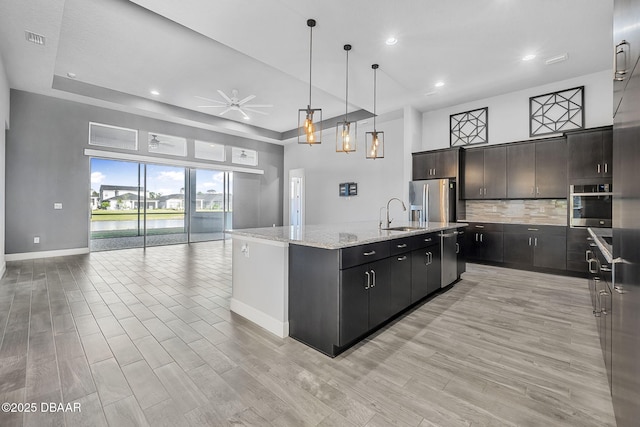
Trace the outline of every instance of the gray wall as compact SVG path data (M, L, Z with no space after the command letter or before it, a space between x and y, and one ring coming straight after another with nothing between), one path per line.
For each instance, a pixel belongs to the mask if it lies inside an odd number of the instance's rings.
M98 148L88 145L88 123L91 121L140 130L139 141L146 141L147 131L151 131L257 150L259 163L257 168L265 170L265 175L234 174L234 228L254 227L263 225L282 224L282 199L283 147L281 146L117 111L16 90L11 90L12 129L7 133L6 156L6 254L81 248L88 247L89 221L90 158L83 155L84 148ZM53 202L63 202L63 211L53 209ZM40 236L40 244L33 244L33 236ZM192 150L183 160L194 160ZM139 154L148 155L143 147ZM171 156L154 156L167 158Z

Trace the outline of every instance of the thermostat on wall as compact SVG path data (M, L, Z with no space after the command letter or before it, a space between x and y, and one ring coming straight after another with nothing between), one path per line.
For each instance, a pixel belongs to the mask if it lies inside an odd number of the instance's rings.
M340 183L339 186L339 196L344 197L354 196L357 195L357 183Z

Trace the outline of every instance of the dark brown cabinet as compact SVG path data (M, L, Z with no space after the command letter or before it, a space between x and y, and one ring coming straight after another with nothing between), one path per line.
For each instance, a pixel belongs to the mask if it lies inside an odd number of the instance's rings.
M587 256L586 252L589 248L588 241L588 233L586 228L567 228L567 244L566 248L567 252L566 257L567 261L567 270L569 271L586 274L588 273Z
M613 98L613 111L615 116L619 108L623 94L632 75L632 71L636 65L640 56L640 28L637 23L640 22L640 3L635 0L614 0L614 45L613 50L615 57L614 61Z
M390 315L395 315L411 304L412 257L411 252L406 252L393 255L390 259L390 277L392 278L389 291L390 295L389 299Z
M565 138L554 138L549 140L513 144L507 146L507 197L511 199L552 198L567 198L567 171L566 142Z
M568 154L568 173L571 181L582 179L599 179L612 177L612 131L609 129L601 129L599 130L592 130L567 134Z
M468 261L474 261L503 262L503 224L481 223L470 223L468 228L465 230L464 239L465 247L464 245L465 256Z
M414 153L412 157L412 164L413 180L433 179L444 178L456 178L458 175L459 153L459 149L436 150L427 152Z
M441 251L440 236L433 234L416 237L415 249L411 252L411 266L412 270L411 279L411 303L415 302L440 289L441 285Z
M503 259L505 263L523 267L529 267L548 268L562 270L566 270L566 227L560 226L522 225L505 224L503 237L504 249Z
M464 150L463 161L464 165L463 184L464 191L462 196L466 199L502 199L507 197L506 162L506 147L501 146L481 149L470 149Z

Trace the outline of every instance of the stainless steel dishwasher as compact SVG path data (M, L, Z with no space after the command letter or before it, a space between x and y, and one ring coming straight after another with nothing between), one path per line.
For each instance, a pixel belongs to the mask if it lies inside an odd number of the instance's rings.
M457 253L456 249L457 237L457 231L447 233L443 232L441 234L441 288L448 286L457 280Z

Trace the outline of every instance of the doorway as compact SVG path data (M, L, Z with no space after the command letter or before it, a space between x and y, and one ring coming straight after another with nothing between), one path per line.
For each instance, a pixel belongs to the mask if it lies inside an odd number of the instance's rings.
M305 222L305 216L304 187L304 169L294 169L289 172L289 225L294 226L302 226Z

